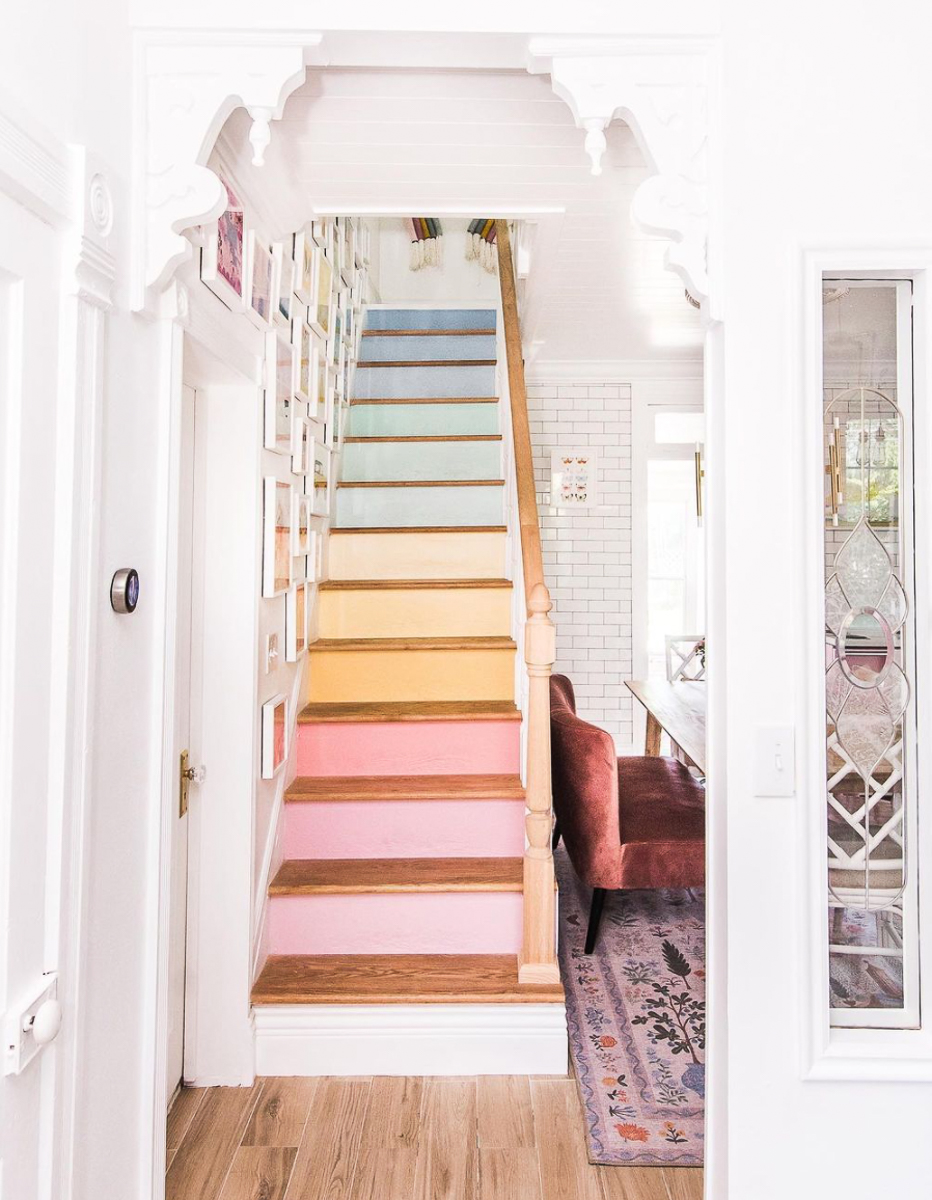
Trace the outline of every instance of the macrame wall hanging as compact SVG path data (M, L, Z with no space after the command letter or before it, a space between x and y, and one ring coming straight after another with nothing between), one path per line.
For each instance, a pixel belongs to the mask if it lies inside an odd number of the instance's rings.
M428 267L438 267L442 265L443 251L443 230L440 222L437 218L414 217L410 219L411 245L410 269L415 271Z
M471 222L466 232L466 249L465 256L467 260L477 260L488 273L495 273L497 266L497 258L495 244L496 228L494 219L477 219Z

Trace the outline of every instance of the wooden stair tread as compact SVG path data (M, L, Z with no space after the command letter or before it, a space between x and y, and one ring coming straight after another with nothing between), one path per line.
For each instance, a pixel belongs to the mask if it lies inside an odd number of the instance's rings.
M361 638L320 638L308 645L309 652L400 651L417 650L474 650L478 649L501 650L516 650L516 642L509 636L488 636L433 637Z
M461 329L431 329L376 329L364 331L362 337L422 337L445 336L454 337L477 336L493 336L497 333L495 328Z
M388 436L384 435L370 436L355 436L343 438L341 443L345 444L418 443L476 442L502 441L502 434L460 434L458 435L422 435Z
M432 487L504 487L504 479L451 479L447 480L395 480L339 481L336 487L345 489L350 488L397 488Z
M457 858L309 859L291 859L283 862L269 887L269 895L438 893L459 892L520 892L523 888L523 859L518 857L486 858L463 857Z
M268 957L251 991L254 1005L296 1004L484 1003L563 1003L564 996L562 984L519 984L517 957L508 955L431 955L383 954L375 955L284 955Z
M349 723L380 722L491 720L496 721L521 721L521 713L512 701L371 701L367 702L315 702L307 704L298 715L298 723L345 722Z
M503 578L454 578L450 579L385 579L363 580L323 580L318 586L321 591L394 590L483 589L513 589L513 581Z
M507 533L507 525L498 525L476 526L475 525L459 526L428 526L424 527L402 526L376 527L340 527L332 526L329 530L329 536L348 534L414 534L441 533L445 534L454 533Z
M493 366L497 365L497 359L440 359L438 360L394 360L390 361L360 360L356 362L356 368L402 368L445 367Z
M525 792L518 774L471 774L465 775L355 776L339 777L313 776L297 777L285 792L285 802L397 800L524 800Z
M430 404L475 404L498 403L498 397L408 397L406 398L361 398L352 400L350 405L401 404L413 404L417 405Z

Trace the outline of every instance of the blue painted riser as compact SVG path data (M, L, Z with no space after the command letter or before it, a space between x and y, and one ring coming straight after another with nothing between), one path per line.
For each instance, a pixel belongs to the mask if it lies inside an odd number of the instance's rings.
M467 359L489 360L496 358L497 350L495 336L462 336L398 337L389 335L363 337L360 361L460 360Z
M445 404L375 404L353 405L349 412L347 434L353 436L424 436L499 433L498 404L461 404L449 403Z
M495 396L496 392L496 367L457 366L397 368L380 366L372 368L357 367L354 382L354 398L481 397Z
M467 442L437 442L389 443L377 441L370 444L348 443L343 449L342 480L401 480L496 479L502 477L501 443L497 441Z
M370 308L367 312L365 329L471 329L496 327L496 309L394 309Z

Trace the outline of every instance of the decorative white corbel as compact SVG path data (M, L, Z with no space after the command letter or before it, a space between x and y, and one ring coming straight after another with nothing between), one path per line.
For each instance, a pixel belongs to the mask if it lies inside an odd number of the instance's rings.
M616 115L630 124L653 173L642 183L633 200L632 217L642 230L667 237L673 241L667 252L667 266L679 274L692 295L702 300L709 296L707 257L708 225L707 170L709 47L701 40L665 45L637 39L533 38L529 47L529 69L535 73L549 72L554 92L568 104L580 129L586 130L585 149L591 160L593 174L600 173L605 144L605 129Z
M192 246L183 232L220 216L227 202L222 182L205 164L224 122L236 107L244 106L254 119L250 137L256 164L261 163L271 136L270 121L281 118L287 97L304 81L306 64L321 61L322 34L283 34L258 40L248 33L206 35L181 31L169 41L154 34L140 54L143 99L136 136L145 148L144 160L142 253L134 277L133 306L140 309L167 283L176 267L190 256Z

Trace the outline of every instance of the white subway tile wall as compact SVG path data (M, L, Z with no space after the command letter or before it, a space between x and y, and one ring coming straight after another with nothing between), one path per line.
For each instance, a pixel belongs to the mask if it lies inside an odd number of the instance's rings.
M619 383L549 382L543 378L528 383L528 408L542 530L544 571L554 604L557 644L555 671L568 675L575 686L579 716L612 733L619 751L630 751L633 741L632 700L622 681L632 676L632 496L631 463L632 415L631 386ZM550 480L552 450L591 448L598 451L598 506L591 509L567 509L551 505Z

